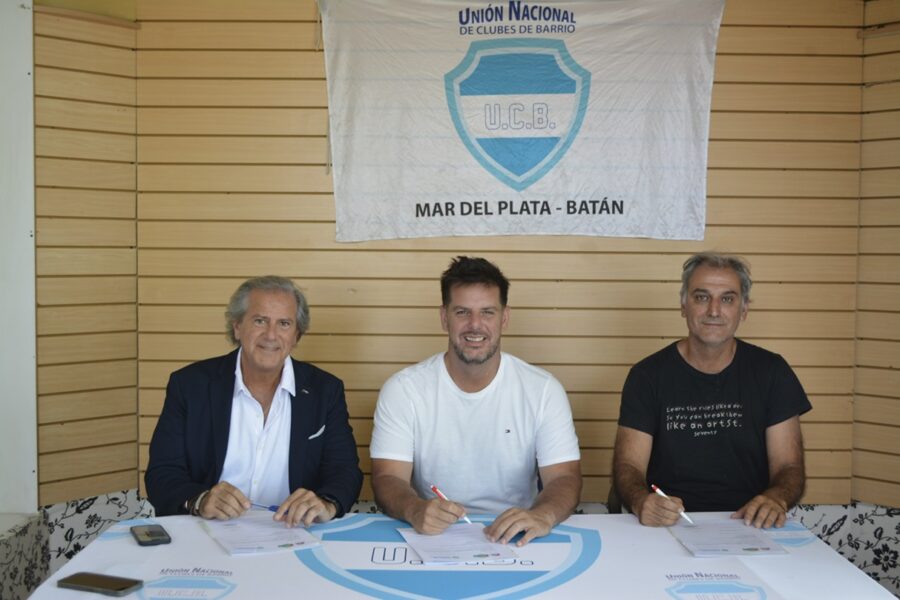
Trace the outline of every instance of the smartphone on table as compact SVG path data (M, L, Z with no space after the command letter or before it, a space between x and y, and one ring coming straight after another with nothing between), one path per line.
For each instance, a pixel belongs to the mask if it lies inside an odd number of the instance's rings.
M87 572L79 572L61 579L57 583L60 588L64 588L85 591L95 592L111 596L124 596L141 588L143 584L141 580Z
M144 546L150 546L162 544L167 544L171 542L170 536L162 526L157 524L151 524L149 525L137 525L130 528L131 533L139 545Z

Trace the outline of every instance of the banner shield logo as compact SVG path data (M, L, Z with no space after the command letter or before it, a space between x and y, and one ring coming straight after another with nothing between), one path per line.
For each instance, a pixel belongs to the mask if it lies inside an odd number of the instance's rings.
M508 186L518 191L524 190L547 174L565 154L577 136L585 116L589 98L591 74L576 63L561 40L539 39L475 40L459 65L445 75L445 88L451 118L460 137L468 150L485 169Z

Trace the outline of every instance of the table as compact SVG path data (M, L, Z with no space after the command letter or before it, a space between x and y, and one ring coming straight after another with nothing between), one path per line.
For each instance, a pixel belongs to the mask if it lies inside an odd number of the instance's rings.
M708 599L744 600L752 598L888 600L894 597L799 524L791 521L786 529L769 532L787 549L788 554L708 559L692 557L665 528L642 527L632 515L575 515L554 529L550 535L516 550L518 558L496 564L479 563L450 566L421 566L395 529L407 525L377 514L355 514L311 529L323 542L319 548L249 556L229 556L202 528L200 518L183 516L127 521L111 527L37 589L31 599L99 598L103 596L57 588L56 580L79 570L144 579L145 587L127 597L148 600L160 598L214 599L347 598L591 598L691 600ZM158 522L170 532L172 544L140 548L129 535L129 525ZM728 513L691 513L705 519L728 518ZM474 515L472 520L489 523L492 517Z

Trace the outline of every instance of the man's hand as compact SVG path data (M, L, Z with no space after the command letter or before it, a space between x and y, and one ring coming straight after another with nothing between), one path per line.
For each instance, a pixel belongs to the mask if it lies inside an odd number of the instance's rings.
M241 491L226 481L221 481L211 488L201 501L198 512L200 516L206 519L213 519L226 520L240 516L251 507L251 503Z
M288 527L294 527L301 523L307 527L315 521L320 523L329 521L335 516L337 509L333 504L322 499L312 491L302 488L298 488L280 505L273 518L277 521L282 521Z
M448 500L437 498L428 500L420 500L410 512L408 521L418 533L432 535L440 533L450 526L454 524L466 514L463 506Z
M784 525L788 508L798 502L802 495L805 487L805 474L802 436L798 415L766 428L766 446L769 464L770 482L769 488L753 498L731 516L743 519L746 525L751 525L757 528L780 527Z
M515 544L520 547L525 545L536 538L548 535L554 526L567 518L574 510L580 497L582 482L580 461L576 460L539 467L539 475L544 487L529 510L516 507L508 509L498 516L492 524L485 529L485 534L493 541L505 544L511 541L516 535L523 533L522 538Z
M432 535L440 533L460 519L465 513L465 508L461 505L451 501L438 498L424 500L413 490L410 483L414 464L410 462L382 459L372 459L372 485L376 502L386 515L409 522L418 533Z
M680 512L684 510L683 504L681 498L670 496L665 498L654 493L648 493L640 503L640 507L634 507L641 524L648 526L670 526L676 523L680 517Z
M493 523L485 529L485 534L494 542L505 544L512 540L519 532L524 532L524 536L515 544L520 547L525 545L533 539L549 534L556 521L553 517L538 510L526 510L514 507L507 510L497 517Z
M763 493L754 497L746 504L737 511L731 515L732 518L744 520L745 525L752 526L758 528L782 527L786 520L787 504L783 501L777 499Z

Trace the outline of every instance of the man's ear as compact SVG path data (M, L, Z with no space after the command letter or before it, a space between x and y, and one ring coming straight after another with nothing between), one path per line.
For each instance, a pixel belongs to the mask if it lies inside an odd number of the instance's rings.
M502 308L501 325L501 330L505 330L508 325L509 320L510 316L510 309L508 305L507 305Z
M443 331L447 332L449 331L448 322L448 310L446 305L441 305L439 310L440 314L440 318Z

